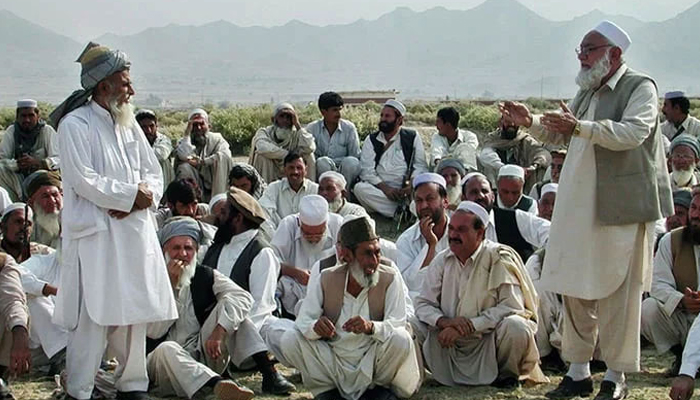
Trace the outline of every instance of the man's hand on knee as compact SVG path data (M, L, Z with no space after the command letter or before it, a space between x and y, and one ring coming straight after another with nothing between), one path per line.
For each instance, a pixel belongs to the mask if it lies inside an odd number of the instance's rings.
M686 400L690 399L693 393L694 389L694 378L687 375L680 375L673 380L669 396L673 400Z

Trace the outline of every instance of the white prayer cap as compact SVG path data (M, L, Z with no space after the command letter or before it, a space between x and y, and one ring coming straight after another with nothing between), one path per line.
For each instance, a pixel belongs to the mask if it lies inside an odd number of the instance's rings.
M519 178L524 181L525 177L525 173L523 168L517 165L511 164L507 164L500 168L498 174L498 178L505 177L512 177Z
M200 108L196 108L189 113L188 117L188 121L192 120L192 118L199 115L208 121L209 120L208 115L208 114L205 110Z
M277 116L281 111L286 110L294 111L294 109L293 105L287 102L283 102L278 104L274 107L273 114L273 116Z
M33 217L33 212L31 208L32 207L27 207L25 203L20 202L16 202L9 205L3 210L2 218L3 222L11 213L15 211L20 210L24 211L26 207L28 212L28 218L31 220Z
M471 213L477 216L483 223L485 227L489 224L489 213L480 205L474 202L470 201L461 201L457 208L457 211L463 211Z
M672 99L686 97L684 92L680 91L669 91L671 92L667 92L664 97L666 99Z
M309 195L302 198L299 203L299 219L304 225L313 226L318 226L326 223L328 216L328 202L322 196L315 194Z
M614 46L618 47L622 50L623 54L631 44L631 40L628 34L621 28L617 25L610 21L607 20L600 23L594 30L602 35L608 39Z
M318 183L320 184L322 180L328 178L332 179L335 183L340 185L342 190L346 187L347 183L345 177L341 174L337 172L333 171L326 171L319 176Z
M556 183L548 183L542 187L541 195L543 196L548 193L554 193L556 194L558 190L558 184Z
M479 172L471 172L464 176L464 177L461 182L462 187L463 186L472 178L477 176L487 179L485 175Z
M393 108L397 110L401 116L405 116L407 111L405 106L400 102L394 99L389 99L391 100L386 101L384 105L384 106L388 106Z
M444 177L438 174L429 172L425 172L418 175L413 179L413 188L415 189L420 185L426 183L434 183L440 186L446 190L447 185Z
M140 109L136 112L135 116L137 119L137 121L139 117L147 117L156 118L156 116L155 112L149 109Z
M17 101L17 108L37 108L38 104L36 100L30 99L23 99Z
M224 192L216 195L211 198L209 204L209 206L210 214L217 203L221 201L226 201L228 192Z

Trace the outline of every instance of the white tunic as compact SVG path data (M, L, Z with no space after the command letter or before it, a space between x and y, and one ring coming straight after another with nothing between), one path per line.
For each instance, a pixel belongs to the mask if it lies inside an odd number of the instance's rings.
M59 127L59 149L62 162L64 205L62 212L62 268L54 321L70 329L77 325L81 296L91 319L97 324L115 326L130 325L177 318L177 313L163 256L157 237L152 215L163 191L161 171L157 159L138 124L129 129L116 125L108 111L92 101L65 116ZM121 220L109 217L108 210L131 211L140 182L145 182L153 193L154 200L151 209L136 211Z
M477 170L477 150L479 143L476 134L470 131L458 129L456 139L451 145L446 137L442 136L438 133L434 133L431 139L430 162L431 169L437 166L436 160L440 160L450 158L457 159L461 161L467 170Z
M269 221L276 228L282 219L288 216L299 212L299 201L308 194L317 194L319 185L305 178L299 190L295 192L289 184L287 178L283 178L279 180L268 184L268 185L258 203L265 209L269 217Z
M275 294L280 268L279 262L272 248L263 248L253 260L250 267L249 284L249 291L253 298L253 305L248 317L259 330L276 309ZM257 234L258 230L252 229L232 237L231 241L223 247L217 264L216 269L225 276L230 276L233 267L244 249Z
M660 240L657 252L654 258L653 275L651 290L650 295L662 304L664 312L670 317L677 308L684 295L683 292L684 288L677 288L675 279L673 273L673 266L674 262L671 245L671 234L666 234ZM693 249L696 262L696 270L699 278L700 276L700 246L694 244Z
M646 81L634 90L624 111L621 123L609 120L593 121L601 93L613 90L627 69L624 64L592 97L587 113L581 119L581 135L571 138L566 159L561 174L557 199L553 214L550 239L541 280L543 289L573 297L591 300L605 298L615 291L626 278L633 251L645 251L644 264L650 263L653 224L601 225L596 216L596 187L597 177L594 144L617 152L639 147L649 135L656 123L658 114L657 92L652 82ZM531 132L538 139L555 144L564 140L565 136L546 132L540 123L539 116L534 116ZM657 168L665 169L662 151L657 151ZM636 239L639 228L645 230L642 234L648 237L645 243ZM641 265L643 271L651 272L647 265ZM650 279L645 276L646 290ZM661 147L661 137L657 145Z
M369 135L365 140L362 147L361 156L361 180L375 186L382 182L394 188L401 188L407 169L407 164L400 143L400 136L397 132L387 144L384 133L380 133L376 138L385 145L385 150L375 168L375 151ZM425 151L419 134L417 134L414 143L414 169L412 175L413 177L419 174L427 171L427 165Z
M545 246L549 237L550 226L550 222L531 213L519 210L514 210L517 227L522 237L530 244L536 248L541 248ZM497 234L495 224L495 217L492 210L489 216L489 222L486 229L486 239L494 242L498 242Z
M669 121L665 121L661 126L663 135L670 141L678 134L683 133L689 134L697 138L700 138L700 120L692 116L688 115L686 119L677 127Z

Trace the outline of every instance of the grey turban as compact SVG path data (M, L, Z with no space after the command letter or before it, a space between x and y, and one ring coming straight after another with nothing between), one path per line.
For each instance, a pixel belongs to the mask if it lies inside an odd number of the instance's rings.
M159 232L159 238L161 246L164 246L167 241L175 237L182 236L190 236L198 247L202 237L202 231L201 224L197 221L190 217L182 216L169 218Z
M700 144L697 139L693 136L686 133L682 133L672 140L670 147L669 152L672 152L675 147L680 146L686 146L690 148L694 153L696 158L700 158Z
M76 61L81 63L81 89L75 91L51 113L50 119L55 128L62 118L69 113L85 104L88 100L98 83L113 74L130 68L130 62L127 56L124 52L117 50L111 50L94 42L90 42L83 51Z
M686 190L678 190L673 192L673 201L674 205L679 205L685 208L689 209L692 199L692 195L690 191Z
M456 159L443 159L438 163L436 170L437 173L441 173L443 169L450 167L455 168L459 172L460 176L464 176L466 172L465 168L463 164L460 160Z

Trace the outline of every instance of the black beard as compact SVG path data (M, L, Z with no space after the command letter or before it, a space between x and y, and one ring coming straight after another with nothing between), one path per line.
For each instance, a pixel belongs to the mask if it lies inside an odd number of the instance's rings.
M695 245L700 245L700 228L694 227L693 226L691 221L689 221L688 224L683 231L682 236L682 240L687 243Z
M206 138L205 134L195 133L193 133L192 137L192 141L194 145L198 148L199 148L203 147L206 143Z
M513 140L517 135L519 128L517 127L508 127L504 129L502 127L501 132L501 137L506 140Z
M379 123L378 127L381 132L385 133L389 133L393 132L396 126L396 121L391 122L383 121Z
M223 243L228 244L235 235L235 232L233 228L232 223L233 218L229 217L228 219L224 221L217 224L217 228L218 228L213 240L213 243Z

